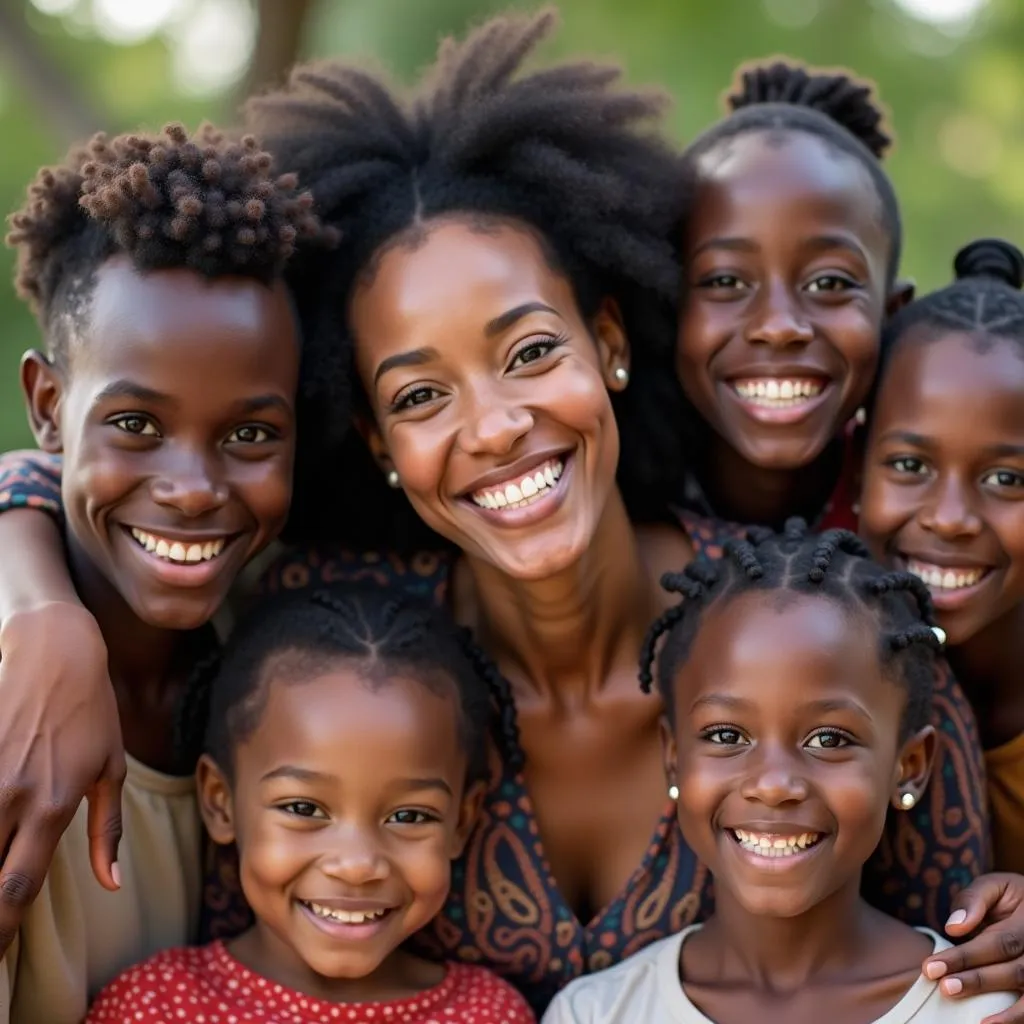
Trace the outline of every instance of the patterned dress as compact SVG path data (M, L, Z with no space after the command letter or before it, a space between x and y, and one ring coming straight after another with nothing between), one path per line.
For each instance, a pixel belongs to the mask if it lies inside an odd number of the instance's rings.
M442 913L412 944L424 955L488 967L515 984L539 1016L559 989L575 978L606 967L710 914L713 896L709 875L683 841L668 803L653 830L647 853L619 895L590 921L580 921L557 887L548 863L524 776L503 765L495 752L482 815L467 849L454 867L451 892ZM956 892L990 867L989 836L981 749L973 712L949 672L943 672L936 685L933 719L939 736L936 770L924 799L910 813L892 812L881 845L865 871L863 890L872 904L911 923L941 931ZM449 553L425 552L407 560L379 553L355 554L338 549L291 553L278 563L267 582L267 590L288 590L347 582L372 582L444 604L452 561ZM234 850L212 846L208 848L201 941L230 937L245 929L252 919L240 890ZM28 468L25 455L0 457L0 512L16 503L55 509L59 497L52 493L53 464L44 472L35 453ZM736 525L681 512L679 518L699 554L717 558L726 539L743 533Z

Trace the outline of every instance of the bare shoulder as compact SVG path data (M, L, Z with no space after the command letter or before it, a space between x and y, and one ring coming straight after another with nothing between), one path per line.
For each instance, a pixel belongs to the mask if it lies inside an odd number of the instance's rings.
M667 572L678 572L694 559L694 548L685 531L676 524L642 524L635 529L641 556L653 586L661 593L660 582L661 576ZM665 594L664 605L675 603L672 595Z

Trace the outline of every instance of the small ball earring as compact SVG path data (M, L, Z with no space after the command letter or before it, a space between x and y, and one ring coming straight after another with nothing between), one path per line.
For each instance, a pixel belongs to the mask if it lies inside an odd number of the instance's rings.
M668 791L669 797L672 801L676 801L679 799L680 793L678 786L671 784Z
M862 406L856 410L854 417L855 423L859 426L863 426L866 422L866 411Z
M398 489L400 486L400 478L397 470L391 469L386 475L386 480L389 486L394 489Z
M914 794L910 792L904 792L900 798L900 805L903 810L910 810L916 805L916 798Z
M932 626L931 628L933 633L940 644L944 646L947 640L947 634L940 626Z
M615 369L614 374L615 380L624 387L629 383L629 372L625 368L620 366Z

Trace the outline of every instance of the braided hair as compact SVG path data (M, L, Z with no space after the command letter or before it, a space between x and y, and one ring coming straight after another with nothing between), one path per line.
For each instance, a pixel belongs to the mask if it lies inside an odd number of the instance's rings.
M493 703L487 688L481 686L474 654L463 632L435 607L375 588L347 587L292 594L267 601L241 623L225 651L209 695L207 725L200 745L231 778L235 749L256 731L266 706L271 682L293 684L313 679L341 661L350 661L371 686L383 686L399 672L420 682L436 694L456 696L459 712L459 736L469 759L469 780L481 778L486 771L486 742L491 723Z
M42 168L28 189L27 203L11 216L7 243L17 250L16 289L38 317L51 359L64 360L69 339L87 316L97 269L110 257L124 253L139 272L184 268L208 278L241 276L269 284L280 276L298 246L332 245L338 237L334 228L323 227L313 211L313 195L299 189L296 174L275 175L273 159L250 134L233 140L206 123L191 137L181 124L170 124L157 134L95 135L85 146L73 148L62 165ZM338 399L317 367L309 364L304 352L303 393L318 394L329 388L322 401Z
M408 99L379 76L337 58L296 67L285 87L249 101L246 122L313 192L320 215L343 234L345 246L325 260L296 262L291 271L307 343L339 356L332 369L344 380L356 379L351 369L353 341L346 324L348 299L357 279L390 243L418 238L436 219L458 215L479 222L512 221L533 229L553 266L569 278L584 318L593 317L605 295L618 300L632 344L631 387L612 397L622 431L621 473L626 496L654 482L679 453L658 451L651 436L674 440L660 411L678 404L672 359L678 277L677 242L687 200L679 159L668 143L649 130L667 103L660 94L614 88L621 73L616 68L578 61L523 74L522 64L553 27L556 15L549 10L527 16L511 15L489 19L463 41L444 40L435 63ZM347 541L369 547L413 547L430 541L404 496L389 489L357 438L329 458L342 468L325 480L323 453L300 452L290 534L302 541L337 536L340 521ZM330 486L344 485L344 493L326 494Z
M886 123L886 113L877 98L874 84L842 71L831 72L807 68L786 58L741 65L725 98L727 115L698 137L684 152L685 161L692 169L702 157L738 135L754 132L802 132L819 138L856 161L867 171L881 204L883 222L890 236L889 285L895 280L902 247L902 224L895 190L881 162L893 141Z
M908 335L912 328L920 328L932 337L954 331L972 335L976 345L985 348L998 338L1024 344L1024 253L1009 242L997 239L979 239L968 244L957 253L954 262L955 282L901 308L884 326L882 337L881 364L876 387L880 384L884 370L900 340Z
M879 657L908 694L903 724L904 737L928 724L936 660L943 646L934 629L932 602L927 586L915 575L905 572L890 572L873 562L861 541L849 531L835 529L814 536L802 519L790 518L781 534L763 528L752 530L746 539L727 542L723 557L714 561L702 559L687 565L682 572L665 574L661 585L681 595L683 600L663 613L649 631L642 648L640 682L645 693L653 687L655 653L661 638L665 638L657 666L657 686L671 715L674 677L688 656L704 612L713 605L755 591L786 591L798 594L819 595L870 616L879 629Z

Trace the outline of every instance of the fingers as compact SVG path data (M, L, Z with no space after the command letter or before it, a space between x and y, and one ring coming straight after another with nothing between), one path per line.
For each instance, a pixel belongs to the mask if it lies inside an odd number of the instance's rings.
M1020 958L1024 950L1024 940L1016 928L1009 926L993 926L969 942L945 951L927 959L924 966L925 975L934 980L941 978L940 987L944 995L955 997L976 994L980 992L1024 992L1024 961Z
M946 932L953 937L959 937L969 934L982 925L987 915L994 910L1007 895L1009 875L987 874L975 880L955 896L952 903L954 909L945 925Z
M87 795L88 807L88 821L87 828L91 866L97 881L106 889L114 891L120 888L120 874L117 863L119 843L122 835L121 797L125 773L125 768L122 756L120 767L113 766Z
M52 820L37 820L18 828L0 871L0 956L4 953L16 936L23 916L37 895L48 870L67 821L59 822Z

